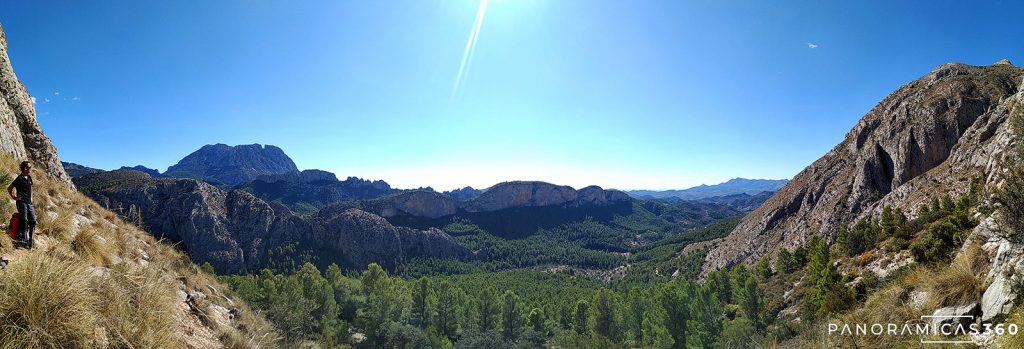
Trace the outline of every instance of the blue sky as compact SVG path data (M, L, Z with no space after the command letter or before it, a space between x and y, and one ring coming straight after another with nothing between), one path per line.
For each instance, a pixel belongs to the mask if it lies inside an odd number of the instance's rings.
M866 111L896 88L949 61L983 65L1005 58L1020 62L1024 26L1018 25L1022 7L1013 2L953 1L721 1L489 0L471 59L453 98L453 88L480 6L480 0L356 1L6 1L0 14L16 70L36 100L40 121L64 160L106 169L139 164L162 170L206 143L273 144L282 147L301 167L388 181L398 187L485 187L504 180L543 180L580 187L591 184L623 189L666 189L721 182L733 177L789 178L833 147Z

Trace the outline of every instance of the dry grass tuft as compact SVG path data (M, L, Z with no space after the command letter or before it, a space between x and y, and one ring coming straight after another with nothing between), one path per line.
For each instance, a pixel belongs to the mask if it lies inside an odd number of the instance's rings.
M59 347L82 348L94 347L96 320L95 306L97 299L91 289L88 271L83 265L54 258L42 253L30 253L15 261L0 276L0 342L20 348L46 348Z
M112 250L108 243L102 240L95 229L91 228L82 228L75 236L71 242L71 249L79 256L83 259L89 261L94 264L103 266L110 265L112 261Z
M151 269L139 268L130 268L122 264L112 270L107 278L97 278L97 289L102 298L118 300L100 304L99 309L104 319L103 323L108 333L108 339L114 348L178 348L182 346L173 331L175 306L177 301L175 293L176 285L164 276Z
M66 242L70 241L73 233L73 223L74 212L69 209L60 209L56 211L56 217L51 219L48 214L39 214L37 218L37 223L36 232L43 235L47 235L60 241ZM37 209L37 213L41 213L41 211Z
M987 281L984 276L988 268L988 258L986 252L976 243L968 246L960 252L949 266L932 272L930 277L924 279L923 287L928 291L929 298L927 305L934 309L949 306L962 305L980 301L981 296L987 286Z
M844 316L842 320L836 323L856 324L860 323L901 324L910 319L918 319L922 314L909 303L910 288L902 282L894 282L894 283L870 295L864 305ZM869 335L865 336L857 336L843 339L851 343L856 342L859 347L870 348L883 348L906 347L918 341L918 337L884 336Z
M0 235L0 251L11 251L14 249L13 242L5 228L4 230Z

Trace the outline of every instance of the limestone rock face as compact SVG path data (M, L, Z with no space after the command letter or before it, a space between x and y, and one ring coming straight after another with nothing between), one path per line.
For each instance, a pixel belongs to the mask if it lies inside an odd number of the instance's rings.
M486 212L515 207L542 206L561 205L577 199L578 193L572 188L568 186L560 186L542 182L515 181L517 182L507 182L498 184L484 192L466 205L465 210L469 212Z
M616 190L606 190L596 186L590 186L577 190L567 186L561 186L539 181L525 182L521 181L500 183L480 193L477 197L458 203L462 211L473 213L492 212L512 208L551 206L577 207L584 206L605 206L634 200L624 192Z
M814 234L833 241L841 224L879 214L884 204L902 208L913 217L919 204L934 196L950 193L956 195L966 192L972 179L980 179L990 185L1006 146L1012 141L1012 132L1007 121L1016 98L1009 98L1020 91L1024 69L1005 64L980 67L948 62L928 74L896 90L864 116L837 146L802 171L761 206L746 216L730 235L717 242L707 255L703 273L738 263L753 263L766 254L773 256L779 248L791 248L806 243Z
M605 190L598 186L589 186L579 190L577 193L577 200L580 205L605 205L617 201L627 201L631 199L629 195L623 192L615 190Z
M393 268L398 261L406 261L419 256L463 257L468 255L468 250L456 242L453 238L435 227L424 231L403 227L393 226L382 217L356 209L348 209L338 214L327 217L318 217L319 224L315 224L310 239L322 243L331 250L337 251L346 258L349 265L365 266L371 263L381 263L388 268Z
M71 179L64 170L56 149L50 140L43 132L36 116L33 100L22 82L17 78L7 51L7 41L1 25L0 27L0 151L11 153L19 160L29 160L36 163L38 169L43 171L57 180L73 187ZM14 172L18 169L1 169L5 171Z
M414 190L380 198L367 203L368 208L384 217L392 217L401 214L405 214L419 217L434 218L438 218L454 214L458 212L458 208L454 199L446 195L431 191L421 190Z

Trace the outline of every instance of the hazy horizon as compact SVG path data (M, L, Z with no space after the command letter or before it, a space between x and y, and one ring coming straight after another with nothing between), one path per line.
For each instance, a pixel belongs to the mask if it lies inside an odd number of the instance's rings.
M0 15L15 67L36 101L39 118L65 161L106 169L140 165L164 170L204 144L273 144L285 150L301 169L322 169L346 176L385 180L396 187L447 190L466 186L485 187L508 180L539 180L578 187L589 185L620 189L680 189L737 178L790 178L838 143L859 118L892 91L947 61L986 65L1003 58L1017 60L1013 45L1022 30L1013 25L1011 4L981 3L966 8L954 2L889 4L720 2L508 1L450 0L395 3L318 1L297 3L225 1L71 3L54 6L48 2L11 2Z

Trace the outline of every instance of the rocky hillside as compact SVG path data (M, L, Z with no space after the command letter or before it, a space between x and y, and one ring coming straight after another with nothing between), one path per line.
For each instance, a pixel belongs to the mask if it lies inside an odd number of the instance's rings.
M216 184L221 184L232 187L251 181L263 175L270 175L294 172L298 172L296 165L280 148L270 145L265 146L258 144L231 146L223 144L205 146L190 154L168 169L163 175L168 177L201 179Z
M118 170L75 178L80 188L105 207L120 212L129 219L138 221L156 236L164 236L176 242L197 262L210 262L219 273L238 273L257 270L269 264L268 250L294 242L317 251L324 265L335 262L343 266L361 268L372 262L394 267L397 262L417 256L450 257L465 257L469 252L448 235L436 230L418 230L393 226L377 216L356 210L335 211L306 218L298 217L280 203L268 203L243 190L224 190L203 181L193 179L155 178L139 171Z
M751 263L782 248L790 248L804 244L814 235L833 240L840 227L862 217L877 216L885 205L902 209L913 218L919 205L944 194L966 193L973 179L992 187L1005 149L1012 139L1011 127L1007 121L1017 98L1009 98L1020 90L1024 70L1002 61L990 66L972 66L955 63L943 64L928 74L898 89L867 113L836 147L802 171L790 182L756 210L747 215L730 235L716 243L706 256L705 272L737 263Z
M15 73L7 49L7 40L0 26L0 102L0 151L12 154L15 159L24 159L33 161L47 174L68 186L72 185L71 179L65 171L55 148L43 131L37 119L33 99Z

